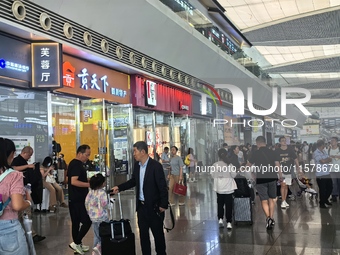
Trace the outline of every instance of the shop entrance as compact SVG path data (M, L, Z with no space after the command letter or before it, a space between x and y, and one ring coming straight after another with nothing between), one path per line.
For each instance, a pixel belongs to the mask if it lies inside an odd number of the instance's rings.
M100 166L103 164L107 167L100 170L106 169L107 173L120 174L127 174L132 172L132 165L127 162L133 162L132 151L132 146L133 142L132 135L132 129L133 125L132 116L132 107L130 104L118 105L108 104L102 99L97 99L81 100L53 94L51 95L52 109L52 122L54 139L60 144L62 149L61 153L65 154L65 160L67 164L75 157L77 147L84 143L91 147L91 153L90 160L95 162L92 168Z
M180 156L184 159L188 152L189 147L193 147L190 144L190 121L188 117L186 116L176 116L178 117L174 117L174 119L173 126L171 130L173 131L173 145L176 146L179 150L179 156Z
M133 129L132 108L132 104L116 105L110 105L112 104L106 106L107 110L108 126L108 154L109 166L113 173L118 174L125 174L132 173L132 168L134 160L132 151L133 139Z

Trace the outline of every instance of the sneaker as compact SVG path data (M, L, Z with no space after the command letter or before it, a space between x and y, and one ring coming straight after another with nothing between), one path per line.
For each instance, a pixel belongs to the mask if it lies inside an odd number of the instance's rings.
M327 204L325 205L332 206L332 202L331 204L328 200L324 203Z
M231 230L232 229L232 225L229 221L227 224L227 229Z
M78 245L73 242L70 244L69 243L69 247L77 253L82 255L84 254L84 250L83 252L81 245Z
M85 252L89 251L89 248L91 247L81 244L80 245L80 246L83 252Z
M281 206L282 209L286 209L286 206L285 201L282 201Z
M186 204L184 203L179 203L179 206L184 206Z
M284 202L286 207L289 207L289 205L285 200Z
M174 203L170 203L171 208L172 206L176 206L175 205Z
M219 219L219 226L220 228L224 228L223 219Z
M93 250L92 254L95 255L101 255L101 253L98 248L99 247L94 247Z

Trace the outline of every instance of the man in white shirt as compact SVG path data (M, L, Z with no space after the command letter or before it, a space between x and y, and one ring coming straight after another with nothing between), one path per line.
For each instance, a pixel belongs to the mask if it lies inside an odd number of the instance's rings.
M337 198L340 194L340 151L338 145L338 138L336 137L332 137L330 143L331 141L331 146L328 150L328 154L332 159L331 165L330 163L331 168L330 168L333 186L332 195L332 201L335 202L337 201Z

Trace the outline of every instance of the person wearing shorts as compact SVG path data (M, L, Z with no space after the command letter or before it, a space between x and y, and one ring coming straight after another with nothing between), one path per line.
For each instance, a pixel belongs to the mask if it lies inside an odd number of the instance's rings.
M261 183L256 185L257 191L261 201L266 201L270 199L275 199L277 196L276 184L276 180L273 181L264 183Z
M292 173L293 175L295 168L300 174L301 170L299 164L298 159L294 151L287 146L286 140L287 139L283 136L279 138L280 148L276 149L275 151L276 155L276 159L279 163L282 168L281 192L282 201L281 204L281 209L285 209L290 206L289 205L286 201L288 193L288 189L292 184Z
M276 169L280 169L279 164L275 159L276 159L274 151L267 148L266 145L266 140L264 136L260 136L256 138L256 143L258 150L254 150L252 154L251 158L248 159L247 168L254 164L256 169L255 168L256 178L256 188L258 192L261 202L262 208L265 214L266 218L266 228L271 229L275 225L274 216L276 193L276 188L277 174ZM279 172L280 178L282 173Z

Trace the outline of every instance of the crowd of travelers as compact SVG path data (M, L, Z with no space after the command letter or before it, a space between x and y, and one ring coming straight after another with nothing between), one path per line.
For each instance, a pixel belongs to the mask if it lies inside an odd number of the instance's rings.
M213 188L217 196L217 217L219 226L224 228L224 219L228 230L232 229L236 193L241 189L237 177L244 176L249 182L249 187L258 194L265 217L265 226L269 230L275 226L274 212L278 203L282 209L289 209L288 199L294 200L302 196L303 192L318 196L319 208L326 209L339 199L340 191L340 151L337 137L333 137L327 142L320 140L313 144L304 143L296 143L282 136L275 145L268 146L264 136L256 137L256 145L229 145L224 143L217 153L218 159L212 167L229 170L210 172L214 182ZM49 210L53 212L60 208L68 208L71 217L73 242L68 245L75 253L82 254L91 248L83 244L82 240L92 226L94 233L94 242L92 254L101 254L100 223L109 221L108 212L109 203L105 190L105 177L100 173L88 178L86 164L91 154L89 145L82 145L77 149L76 156L68 165L65 180L68 186L68 203L66 203L63 190L53 176L54 160L47 156L41 164L28 163L34 150L29 146L24 147L19 155L15 157L16 148L12 140L0 138L0 240L11 240L15 238L20 244L7 241L1 242L0 253L29 255L22 219L31 218L32 204L41 202L41 195L37 195L37 190L44 188L50 191ZM184 185L197 182L198 176L196 167L198 162L193 149L189 148L184 160L178 154L177 146L165 147L159 160L154 160L149 156L147 143L141 141L134 144L133 148L135 161L134 171L130 180L112 188L111 193L115 194L133 187L136 187L136 207L141 246L143 254L151 254L149 230L153 232L157 254L167 254L163 229L164 211L178 202L178 206L184 206L186 201L185 193L181 195L175 192L177 184ZM32 229L32 242L40 242L46 238L38 234Z

